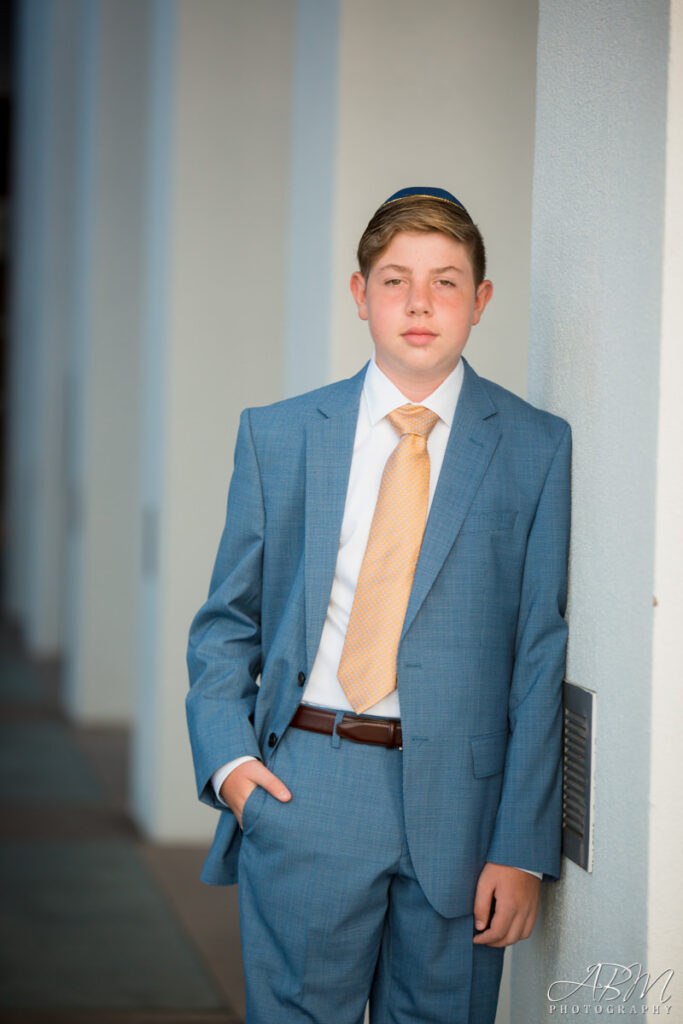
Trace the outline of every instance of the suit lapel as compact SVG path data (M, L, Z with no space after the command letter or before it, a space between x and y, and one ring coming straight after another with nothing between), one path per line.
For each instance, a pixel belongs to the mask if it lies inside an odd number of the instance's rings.
M465 374L437 486L431 506L403 627L402 636L408 630L443 564L456 538L497 445L501 432L496 413L496 409L476 374L464 360Z
M315 659L328 606L336 564L361 393L366 370L365 366L358 374L325 391L318 407L306 426L305 565L306 644L309 671Z

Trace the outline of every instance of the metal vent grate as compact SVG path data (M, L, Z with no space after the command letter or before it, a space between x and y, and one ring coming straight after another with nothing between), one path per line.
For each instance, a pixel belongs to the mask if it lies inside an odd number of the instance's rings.
M562 818L564 854L586 870L592 870L592 781L595 692L565 681L564 686L563 784L563 811Z

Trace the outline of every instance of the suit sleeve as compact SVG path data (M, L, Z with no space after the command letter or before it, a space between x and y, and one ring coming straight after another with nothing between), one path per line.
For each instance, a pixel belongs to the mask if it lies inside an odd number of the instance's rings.
M223 810L225 806L217 799L211 783L212 773L231 760L244 755L261 756L252 723L261 666L261 618L262 562L265 520L264 504L257 458L247 409L242 415L236 444L234 470L229 490L226 520L211 579L208 599L196 614L190 629L187 659L190 681L186 710L199 799Z
M559 877L561 845L561 790L562 686L565 670L567 627L564 619L567 597L567 566L569 549L571 433L567 425L552 457L527 541L508 711L509 735L501 798L487 859L492 862L524 867L542 872L546 879Z

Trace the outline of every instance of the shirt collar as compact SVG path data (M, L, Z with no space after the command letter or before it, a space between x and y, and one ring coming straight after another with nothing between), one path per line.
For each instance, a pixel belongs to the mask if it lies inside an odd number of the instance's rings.
M451 427L464 376L464 365L461 358L454 369L435 391L419 403L411 402L384 373L377 365L374 356L368 366L363 387L363 391L370 420L373 426L393 410L407 403L421 405L436 413L447 426Z

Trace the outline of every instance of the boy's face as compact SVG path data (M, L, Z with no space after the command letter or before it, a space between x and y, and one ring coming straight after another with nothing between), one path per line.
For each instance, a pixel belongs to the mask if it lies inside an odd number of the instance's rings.
M379 256L366 279L358 271L351 276L351 288L361 319L367 320L375 344L377 365L410 398L418 401L430 394L456 366L468 339L471 327L478 322L493 290L492 282L486 281L475 287L470 258L464 246L441 232L416 233L403 232L396 235L385 251Z

